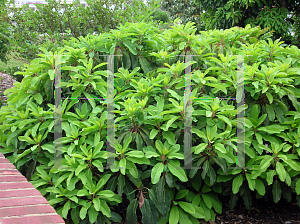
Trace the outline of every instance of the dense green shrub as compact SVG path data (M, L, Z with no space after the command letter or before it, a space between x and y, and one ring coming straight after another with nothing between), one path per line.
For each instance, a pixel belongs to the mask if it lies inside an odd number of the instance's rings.
M300 205L299 157L300 153L300 108L299 98L300 50L294 46L285 47L279 40L273 41L269 38L270 34L258 27L234 28L227 30L215 30L195 35L193 24L177 25L161 33L154 24L138 23L128 23L116 30L96 36L79 37L64 42L65 46L54 53L41 48L44 53L30 63L22 73L24 77L21 83L15 83L15 87L8 90L8 105L0 109L0 139L1 151L40 191L61 216L76 223L110 223L110 219L119 223L126 218L128 224L136 224L138 211L142 216L141 223L199 223L198 219L215 220L215 212L222 213L222 205L218 198L229 195L232 209L240 198L249 210L253 198L272 198L277 203L283 196L288 202L296 197ZM232 169L236 166L236 102L217 97L236 97L237 68L236 55L252 55L245 57L245 158L246 166L255 168ZM45 169L54 165L54 89L55 57L63 53L61 71L62 97L69 99L62 101L62 164L65 169ZM184 154L184 98L185 82L184 69L191 64L192 73L192 96L203 100L192 100L192 139L193 166L199 169L175 169L183 166ZM106 152L107 102L90 98L107 98L107 58L109 54L122 55L114 58L114 87L116 154L112 155ZM115 165L125 169L105 169L107 155L115 157ZM183 62L182 54L200 55L189 64ZM126 217L120 217L120 203L127 207ZM78 99L86 96L87 100Z
M161 9L158 9L154 11L153 15L153 19L156 20L160 21L165 22L165 23L170 21L169 16L168 18L168 13L165 11L159 10Z

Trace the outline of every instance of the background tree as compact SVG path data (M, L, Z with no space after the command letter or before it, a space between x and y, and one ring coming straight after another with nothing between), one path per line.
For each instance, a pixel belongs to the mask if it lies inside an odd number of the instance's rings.
M8 19L7 11L5 10L4 10L6 6L5 5L6 0L0 0L0 60L6 62L7 60L6 56L9 50L9 34L8 29L9 29L6 22Z
M300 0L195 0L191 1L179 0L174 1L172 0L162 0L162 4L161 7L165 10L169 11L171 15L171 19L178 17L182 18L183 23L190 21L196 22L198 25L198 29L204 30L211 29L226 29L235 26L245 27L248 24L255 26L259 25L263 28L271 27L269 28L274 31L274 38L282 37L284 41L289 44L291 43L291 34L292 26L300 11Z

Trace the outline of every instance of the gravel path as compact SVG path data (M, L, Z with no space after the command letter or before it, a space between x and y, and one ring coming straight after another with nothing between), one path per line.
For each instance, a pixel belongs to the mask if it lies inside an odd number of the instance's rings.
M16 82L16 79L13 79L12 76L9 75L4 73L0 72L0 77L4 79L0 79L1 84L0 85L0 92L3 94L3 93L6 89L14 87L13 83ZM7 97L3 95L2 96L1 94L0 98L4 100L4 104L6 103Z

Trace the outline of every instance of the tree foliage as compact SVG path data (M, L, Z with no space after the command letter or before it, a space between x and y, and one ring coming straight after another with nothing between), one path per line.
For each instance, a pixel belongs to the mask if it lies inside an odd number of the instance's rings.
M191 21L198 23L198 28L207 29L226 29L235 26L245 27L248 24L255 26L259 25L263 28L271 27L269 28L274 31L274 38L283 37L285 40L290 42L290 31L296 14L299 13L300 4L300 0L257 0L259 1L251 0L195 0L191 1L179 0L174 1L172 0L162 0L162 8L170 12L172 18L180 17L184 23ZM294 16L293 18L289 18L289 14ZM204 9L205 13L201 13Z

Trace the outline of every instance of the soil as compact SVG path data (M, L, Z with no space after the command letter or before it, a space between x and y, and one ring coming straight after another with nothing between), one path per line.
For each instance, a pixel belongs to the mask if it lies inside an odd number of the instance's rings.
M247 210L243 205L243 203L238 204L234 209L230 209L228 203L229 199L225 198L222 200L223 207L223 211L221 215L217 214L215 221L210 223L223 224L285 224L300 223L300 208L297 204L293 199L291 203L282 198L276 205L273 201L268 202L264 202L261 200L253 200L253 202L251 210Z

